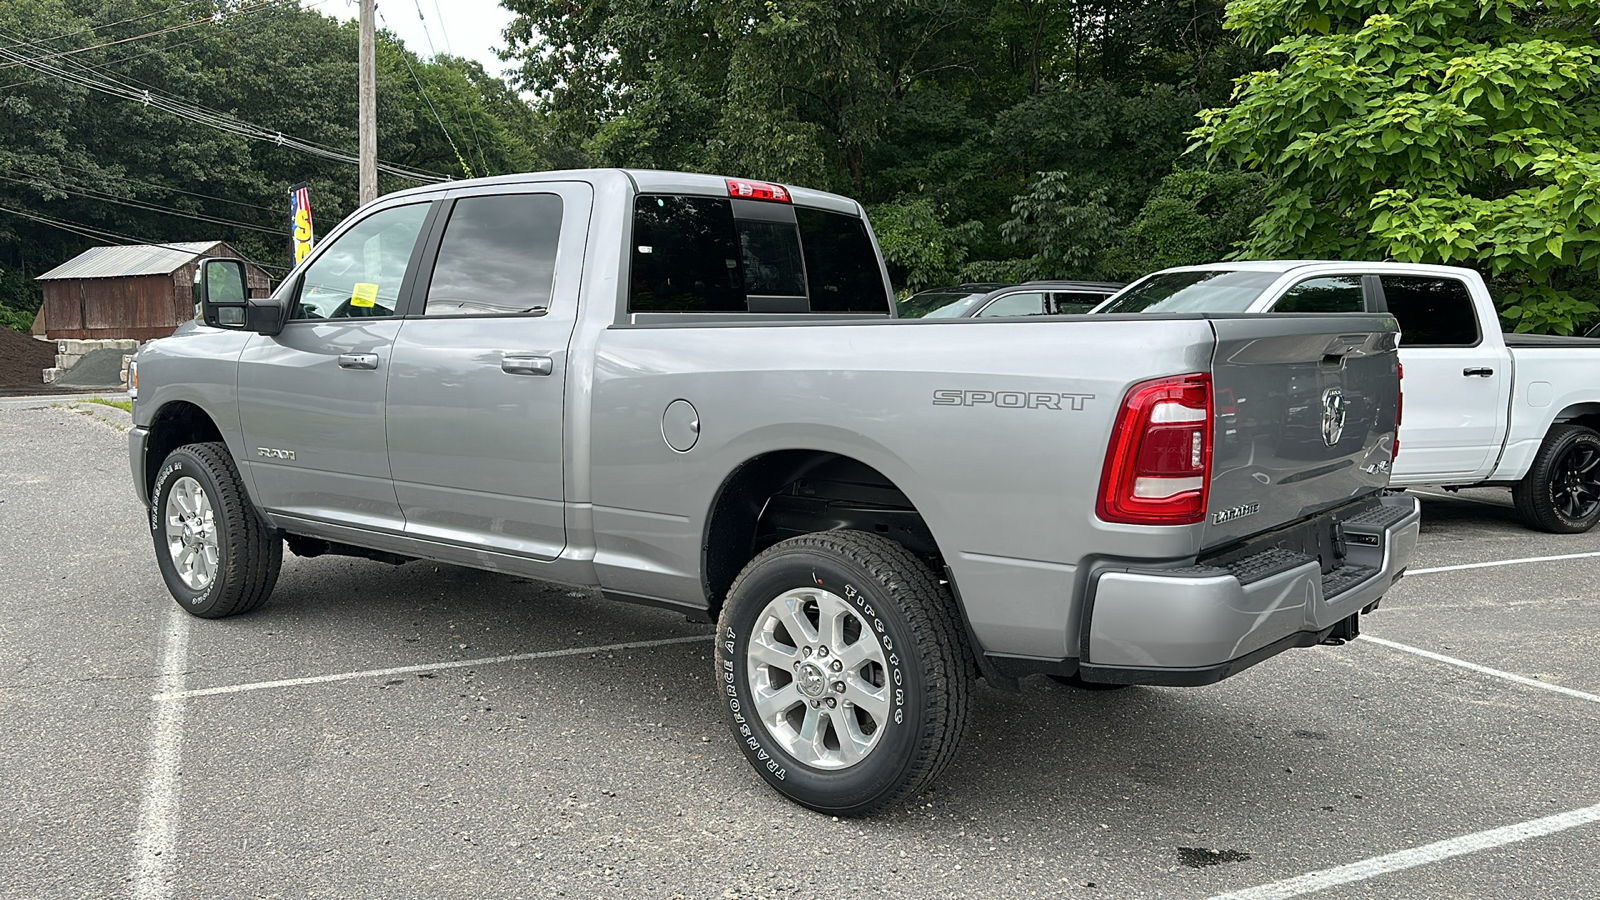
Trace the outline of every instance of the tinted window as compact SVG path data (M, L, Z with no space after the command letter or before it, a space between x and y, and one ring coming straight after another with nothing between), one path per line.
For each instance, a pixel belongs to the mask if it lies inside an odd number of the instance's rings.
M1469 346L1477 343L1479 336L1476 314L1467 286L1459 279L1418 276L1383 275L1380 280L1389 312L1395 316L1401 329L1401 343L1405 346Z
M985 297L987 293L955 293L943 291L928 291L915 294L897 303L897 315L901 318L947 318L958 317L969 310Z
M430 316L441 316L526 313L549 306L561 224L562 200L554 194L516 194L458 199L451 213L428 288L424 312Z
M1087 312L1105 300L1109 293L1076 292L1054 292L1055 311L1059 314L1079 314Z
M806 295L805 275L795 225L775 222L736 220L745 290L748 295L802 297Z
M1279 273L1223 270L1174 272L1155 275L1130 287L1099 312L1106 313L1130 313L1147 312L1158 313L1210 312L1221 313L1243 312L1279 277Z
M400 288L429 204L419 203L380 211L359 222L329 245L306 269L300 285L294 319L316 319L394 316Z
M1042 315L1045 311L1044 306L1045 295L1041 292L1020 292L1006 295L996 299L978 313L978 317L997 317Z
M797 207L796 211L810 288L810 308L818 312L842 312L887 313L890 303L877 258L864 222L857 216Z
M1273 312L1322 313L1347 313L1364 311L1365 305L1361 275L1343 275L1309 279L1295 284L1273 306Z
M637 312L658 311L745 311L747 307L740 253L730 204L727 200L694 197L645 195L636 199L631 271L630 310Z

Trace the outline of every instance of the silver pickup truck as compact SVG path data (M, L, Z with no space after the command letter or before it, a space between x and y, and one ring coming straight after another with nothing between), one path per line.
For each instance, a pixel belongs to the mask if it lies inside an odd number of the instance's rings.
M838 815L862 814L921 792L954 757L977 675L1002 688L1035 673L1086 686L1211 684L1288 648L1346 640L1406 567L1419 532L1416 500L1384 494L1399 411L1395 322L1390 316L1123 316L925 321L895 319L889 281L859 204L817 191L700 175L608 169L474 180L389 195L351 215L269 298L246 298L238 261L205 260L199 290L204 326L140 348L130 458L164 580L184 610L206 618L248 612L271 594L285 545L297 555L348 554L395 562L420 558L599 588L607 598L675 609L716 625L716 675L737 744L770 785L801 804Z

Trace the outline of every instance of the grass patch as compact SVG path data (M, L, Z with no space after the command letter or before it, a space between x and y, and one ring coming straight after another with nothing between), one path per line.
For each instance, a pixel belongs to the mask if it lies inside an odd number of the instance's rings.
M132 410L132 402L128 400L113 400L97 397L87 398L84 402L96 403L120 409L131 414Z

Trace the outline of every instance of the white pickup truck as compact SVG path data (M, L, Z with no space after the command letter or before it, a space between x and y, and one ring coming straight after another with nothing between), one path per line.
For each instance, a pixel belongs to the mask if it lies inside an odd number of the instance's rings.
M1167 269L1140 279L1095 309L1095 313L1306 313L1357 312L1393 314L1400 327L1405 404L1391 486L1437 485L1452 489L1470 486L1511 487L1518 512L1529 527L1556 533L1583 533L1600 521L1600 339L1503 333L1487 287L1477 272L1459 267L1364 262L1264 261L1229 263Z

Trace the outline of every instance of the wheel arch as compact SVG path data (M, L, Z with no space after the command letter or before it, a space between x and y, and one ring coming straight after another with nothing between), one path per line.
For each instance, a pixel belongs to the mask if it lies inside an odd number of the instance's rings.
M177 448L186 444L210 442L226 443L225 436L213 417L197 404L184 400L173 400L162 405L152 417L145 451L144 472L146 490L154 484L156 474L168 455Z
M1550 428L1564 424L1581 425L1600 432L1600 401L1586 401L1570 404L1562 409L1552 420ZM1550 431L1547 427L1546 434Z
M945 574L943 555L922 513L902 488L880 469L845 453L813 449L784 449L765 452L749 458L729 472L716 491L706 516L702 545L701 578L710 616L716 617L731 584L745 565L765 548L788 536L815 531L850 529L879 534L902 544L930 564L941 577Z

